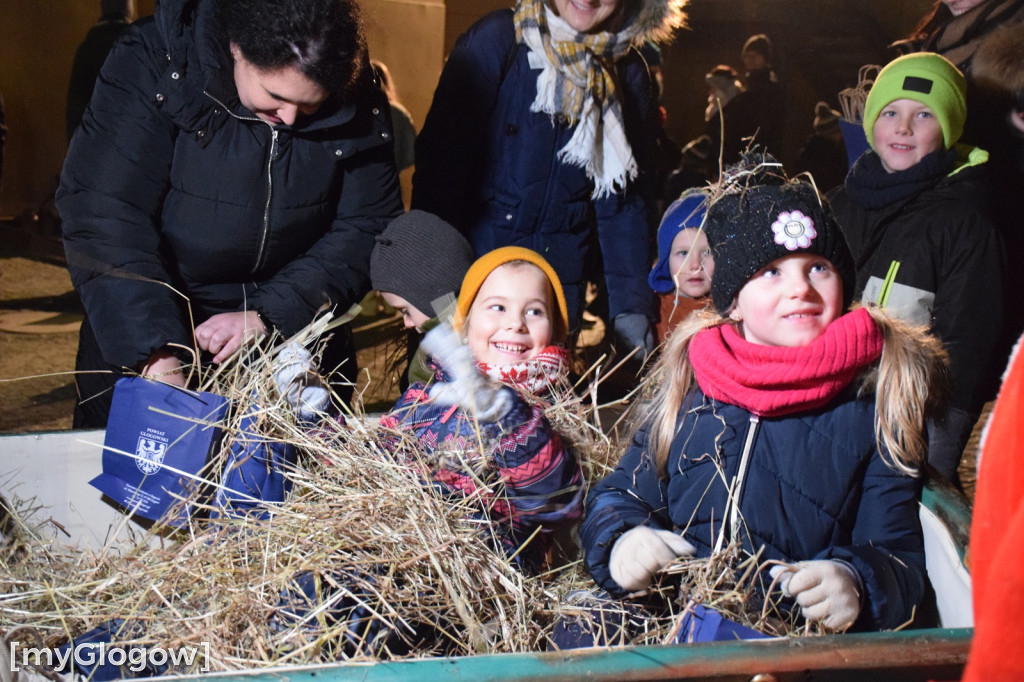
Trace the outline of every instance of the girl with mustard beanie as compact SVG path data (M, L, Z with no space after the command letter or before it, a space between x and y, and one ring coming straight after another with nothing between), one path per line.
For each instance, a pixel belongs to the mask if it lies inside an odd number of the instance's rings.
M998 371L993 361L1003 316L1002 247L984 202L988 168L986 150L958 144L967 114L964 75L944 57L930 53L915 53L895 59L880 72L866 101L863 125L870 148L853 164L844 184L829 196L856 263L855 300L877 304L909 322L925 325L945 344L950 356L951 405L945 414L929 423L929 462L942 476L958 482L957 470L964 448Z
M565 340L569 324L566 302L558 276L546 260L533 251L519 247L505 247L489 252L474 262L463 279L452 324L442 323L428 331L420 346L432 358L434 381L412 384L380 423L392 433L383 444L390 452L427 464L432 481L448 493L481 501L488 532L527 571L540 565L550 532L579 518L582 508L582 472L574 454L545 417L546 399L569 372L568 353L558 344Z

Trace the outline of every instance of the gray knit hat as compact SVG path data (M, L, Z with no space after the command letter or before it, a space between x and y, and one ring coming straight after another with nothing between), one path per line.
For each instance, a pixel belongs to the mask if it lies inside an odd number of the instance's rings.
M448 294L458 295L463 278L475 259L471 246L455 228L437 216L420 210L412 210L394 219L377 238L370 260L371 285L375 290L400 296L425 315L433 318L437 313L431 303Z
M741 288L760 270L776 259L799 253L814 253L825 257L834 265L843 282L844 310L850 306L855 282L855 269L849 248L828 204L809 182L788 180L782 173L781 167L769 154L747 154L741 163L727 170L723 177L737 178L727 183L725 192L708 206L705 224L705 231L715 262L711 293L714 305L721 315L727 314Z

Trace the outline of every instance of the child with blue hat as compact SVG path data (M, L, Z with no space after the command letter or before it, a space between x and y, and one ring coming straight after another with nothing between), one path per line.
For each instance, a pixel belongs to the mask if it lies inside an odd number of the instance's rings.
M664 341L673 328L695 311L704 308L708 300L714 268L714 262L702 227L706 209L706 189L694 188L686 191L666 209L658 231L658 261L648 276L649 286L660 296L659 317L656 327L659 341Z

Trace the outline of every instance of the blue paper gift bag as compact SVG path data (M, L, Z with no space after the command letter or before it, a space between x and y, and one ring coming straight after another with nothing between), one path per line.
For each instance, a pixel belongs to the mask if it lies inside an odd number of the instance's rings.
M718 611L699 604L691 604L685 613L680 624L674 643L694 643L720 641L730 641L754 639L766 639L770 636L736 622L725 617Z
M200 486L188 475L199 475L220 435L220 426L227 413L228 399L212 393L188 391L139 377L128 377L117 380L105 437L101 473L89 483L137 516L152 520L163 520L178 526L188 519L189 504L179 505L180 498L192 498Z
M215 516L252 514L258 517L265 517L272 503L284 502L292 484L285 472L294 466L297 454L293 445L268 438L261 431L258 403L254 402L249 411L242 417L237 433L232 434L230 445L227 449L227 460L215 498L215 507L222 511L213 512Z

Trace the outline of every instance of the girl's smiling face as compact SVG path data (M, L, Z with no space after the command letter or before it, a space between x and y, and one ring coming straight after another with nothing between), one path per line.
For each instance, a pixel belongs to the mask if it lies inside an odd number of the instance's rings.
M944 148L944 140L941 125L930 108L916 100L906 99L898 99L884 107L876 120L873 129L874 146L886 171L891 173L908 169L920 162L924 157L933 152Z
M745 340L760 345L794 347L808 345L820 336L831 322L843 313L843 288L842 279L829 260L819 255L808 253L799 253L774 260L750 279L740 290L729 316L740 323L740 330Z
M705 233L697 228L687 228L680 231L673 240L668 261L668 267L678 292L690 298L698 298L709 294L714 268L714 261L710 251Z
M465 332L468 345L477 362L500 365L511 364L531 359L551 343L553 332L552 312L553 298L551 286L544 272L533 264L522 262L505 263L490 273L481 286L470 308L465 325Z

